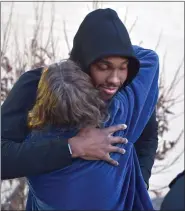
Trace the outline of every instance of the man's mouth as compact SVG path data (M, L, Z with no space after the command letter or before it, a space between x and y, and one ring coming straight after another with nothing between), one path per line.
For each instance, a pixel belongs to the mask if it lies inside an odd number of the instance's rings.
M108 87L102 86L101 89L103 92L109 95L113 95L117 92L118 88L119 87Z

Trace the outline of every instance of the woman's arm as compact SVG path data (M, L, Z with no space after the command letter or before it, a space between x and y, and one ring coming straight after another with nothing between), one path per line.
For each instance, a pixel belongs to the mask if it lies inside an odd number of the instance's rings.
M133 143L138 139L146 125L152 114L155 108L157 102L158 94L158 87L159 65L159 60L157 55L154 51L135 46L134 47L135 53L140 62L140 67L139 72L131 84L126 87L123 91L124 97L128 103L127 105L124 105L125 111L128 110L129 114L129 118L126 123L128 127L128 140L135 133Z

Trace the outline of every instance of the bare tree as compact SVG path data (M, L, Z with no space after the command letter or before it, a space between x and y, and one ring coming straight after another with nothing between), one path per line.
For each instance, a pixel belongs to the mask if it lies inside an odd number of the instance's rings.
M9 17L5 26L3 31L2 29L3 39L1 45L1 72L3 73L1 76L1 101L3 102L11 89L16 80L28 69L35 68L46 65L54 61L56 57L56 50L57 40L54 40L53 32L54 24L55 19L54 4L52 4L51 11L51 16L50 29L45 43L42 43L42 33L44 2L40 6L37 2L35 5L35 24L33 32L33 37L30 43L24 43L24 50L25 51L21 52L18 39L17 31L12 32L12 26L13 8L14 4L12 3L10 10ZM2 181L1 198L2 202L1 207L2 210L24 210L27 194L28 189L24 178ZM10 36L14 37L14 42L16 51L15 55L15 59L10 58L8 55L7 47L10 41ZM13 48L9 48L10 50Z

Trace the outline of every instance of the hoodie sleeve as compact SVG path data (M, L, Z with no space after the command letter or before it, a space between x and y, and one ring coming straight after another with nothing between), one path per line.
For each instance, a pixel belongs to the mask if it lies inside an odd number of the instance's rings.
M124 102L124 110L128 112L128 116L126 120L126 123L128 127L127 138L134 143L138 139L146 125L154 110L157 102L158 94L158 87L159 65L159 60L157 55L154 51L135 46L134 48L136 55L140 62L140 67L139 71L137 75L130 85L129 84L126 88L120 91L123 95L123 99L126 99L126 105ZM134 140L131 139L134 137Z
M42 143L36 140L28 143L23 142L23 141L28 133L27 122L27 114L34 104L36 96L36 92L38 83L40 76L41 70L37 69L38 70L29 71L22 75L16 83L7 97L1 108L1 171L1 179L9 179L26 176L39 174L49 172L53 170L61 168L71 164L72 162L68 147L66 140L60 140L57 138L53 140L49 139Z

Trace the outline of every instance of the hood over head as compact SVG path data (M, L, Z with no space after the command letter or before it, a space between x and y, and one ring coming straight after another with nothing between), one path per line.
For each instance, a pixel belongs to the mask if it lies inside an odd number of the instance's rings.
M98 9L88 14L83 21L80 26L74 38L73 42L73 46L72 50L70 54L70 58L74 61L79 64L84 72L89 73L89 66L96 61L104 57L115 56L121 56L125 57L129 59L128 72L128 78L125 85L131 82L136 75L139 70L140 65L138 60L135 55L130 39L128 32L126 28L114 10L107 8L109 9Z

